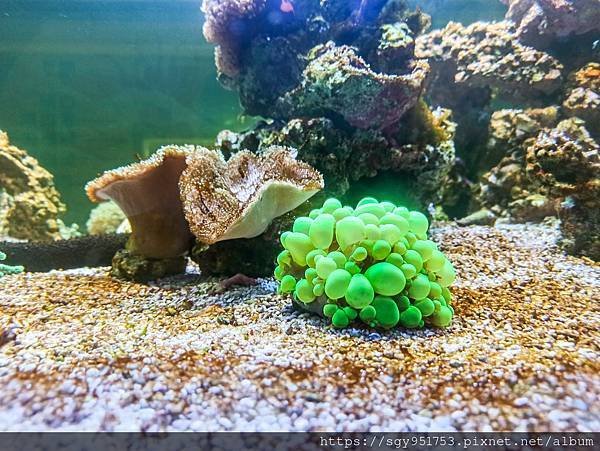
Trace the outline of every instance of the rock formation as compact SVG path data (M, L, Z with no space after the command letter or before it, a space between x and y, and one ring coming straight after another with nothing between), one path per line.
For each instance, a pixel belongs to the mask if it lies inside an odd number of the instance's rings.
M15 239L41 241L52 240L61 238L61 229L63 225L59 217L66 209L54 184L53 176L25 151L11 145L7 134L0 130L0 235L7 236Z

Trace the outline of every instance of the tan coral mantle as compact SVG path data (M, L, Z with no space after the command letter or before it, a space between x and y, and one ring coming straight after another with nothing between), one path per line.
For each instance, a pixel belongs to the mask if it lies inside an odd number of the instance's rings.
M322 175L307 164L296 160L294 152L284 147L271 148L259 156L243 150L226 162L221 152L193 146L169 146L161 149L149 159L107 172L86 186L87 196L95 202L111 199L125 212L132 226L132 235L128 249L147 258L172 258L183 254L189 249L194 234L199 241L209 244L236 238L252 238L262 233L274 218L294 209L324 187Z
M128 247L146 257L153 258L169 258L184 254L191 244L192 236L184 216L178 188L179 179L186 166L186 156L191 154L197 149L193 146L172 146L160 149L149 159L107 172L86 186L87 195L94 203L111 199L126 213L132 228L132 234Z
M205 151L195 154L181 177L180 186L187 219L194 234L201 241L209 244L234 238L251 238L262 234L273 219L297 207L323 188L324 183L321 174L306 163L296 161L294 156L288 149L281 147L272 147L260 156L244 151L237 153L227 163L221 153L216 151Z

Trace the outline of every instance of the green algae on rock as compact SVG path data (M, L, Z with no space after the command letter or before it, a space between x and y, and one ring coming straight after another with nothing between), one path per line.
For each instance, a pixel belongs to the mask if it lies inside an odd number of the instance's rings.
M16 274L20 273L24 271L24 267L22 266L12 266L1 263L0 264L0 277L2 277L6 275ZM5 260L6 258L6 254L0 251L0 262Z
M423 328L426 324L437 327L450 326L454 312L451 305L452 297L448 287L453 283L456 273L451 263L427 237L428 219L422 213L369 197L361 200L355 208L344 206L336 199L327 199L322 207L314 210L306 217L296 217L292 230L282 233L281 239L284 249L278 256L274 274L279 283L279 292L293 295L294 306L328 317L334 327L345 328L358 318L370 327L388 329L399 326L407 328Z

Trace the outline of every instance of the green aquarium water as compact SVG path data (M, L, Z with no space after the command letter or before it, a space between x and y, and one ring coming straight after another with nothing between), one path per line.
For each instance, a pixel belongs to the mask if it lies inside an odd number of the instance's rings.
M64 221L84 224L91 208L82 187L100 172L129 163L137 158L149 155L162 145L184 143L209 144L222 128L238 129L248 125L240 115L237 96L221 87L216 80L213 49L202 37L202 16L198 2L184 0L164 1L143 1L3 0L0 6L0 129L6 130L15 145L28 151L55 176L55 182L68 208Z

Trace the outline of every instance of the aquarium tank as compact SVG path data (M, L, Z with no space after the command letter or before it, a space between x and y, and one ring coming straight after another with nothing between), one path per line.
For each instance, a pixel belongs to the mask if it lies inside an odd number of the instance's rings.
M600 253L600 0L3 0L0 4L0 446L88 449L91 436L102 449L161 446L237 449L393 448L415 446L434 449L479 446L484 433L507 432L516 448L538 438L555 449L592 445L600 426L599 333ZM503 443L489 442L487 449L502 449Z

